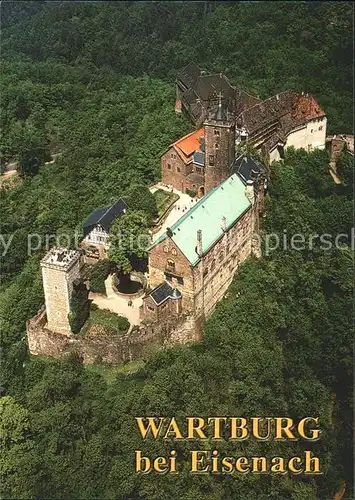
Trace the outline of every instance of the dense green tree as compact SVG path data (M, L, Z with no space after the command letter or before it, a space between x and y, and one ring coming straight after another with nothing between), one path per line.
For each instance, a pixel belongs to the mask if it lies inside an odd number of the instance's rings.
M68 315L68 318L71 330L74 334L79 333L89 316L90 312L90 303L88 299L88 295L89 291L84 283L74 283L72 295L70 301L70 311Z
M19 167L19 171L22 176L34 175L38 173L39 167L43 165L49 158L47 146L48 146L47 137L38 129L31 125L28 126L18 123L14 125L11 131L10 138L11 150L16 151Z
M157 218L158 214L155 198L149 190L147 186L141 185L132 185L124 194L124 198L128 205L129 209L136 210L144 211L148 218L148 222L150 222Z

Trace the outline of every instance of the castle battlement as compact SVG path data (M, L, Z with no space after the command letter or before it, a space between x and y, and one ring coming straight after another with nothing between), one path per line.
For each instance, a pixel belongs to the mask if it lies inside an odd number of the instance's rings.
M41 261L41 267L47 267L53 269L57 269L63 271L68 271L71 267L77 263L81 256L81 253L77 250L61 248L52 248L45 256Z

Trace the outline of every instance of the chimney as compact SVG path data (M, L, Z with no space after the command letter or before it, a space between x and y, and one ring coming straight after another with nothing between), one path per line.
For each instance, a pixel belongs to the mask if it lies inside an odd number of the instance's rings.
M249 179L247 182L245 189L245 194L253 207L255 200L254 187L254 183L253 181Z
M203 253L202 246L202 230L198 230L197 233L197 244L196 251L199 257L201 257Z
M227 231L227 221L225 216L223 216L222 219L221 227L224 233L225 232Z

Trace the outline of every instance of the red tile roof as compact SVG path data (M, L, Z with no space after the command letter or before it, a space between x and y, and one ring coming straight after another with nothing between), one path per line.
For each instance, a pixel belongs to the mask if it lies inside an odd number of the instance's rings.
M181 138L172 145L173 146L178 149L183 153L185 157L189 157L196 151L200 149L200 138L204 136L204 128L201 128Z
M307 121L325 116L325 113L314 98L313 96L305 95L300 95L298 94L295 100L294 105L294 110L293 117L295 121Z
M294 128L310 120L325 116L325 114L315 99L311 96L302 94L292 91L286 91L270 98L260 103L255 105L241 113L237 118L237 122L242 123L252 136L257 131L264 128L277 121L285 128Z

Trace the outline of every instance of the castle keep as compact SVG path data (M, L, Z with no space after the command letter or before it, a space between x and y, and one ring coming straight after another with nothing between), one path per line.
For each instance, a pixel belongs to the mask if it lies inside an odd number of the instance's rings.
M80 279L80 252L75 250L57 249L52 249L41 261L42 274L48 325L48 329L54 332L69 336L71 335L71 329L69 324L68 315L70 311L70 302L75 282Z

